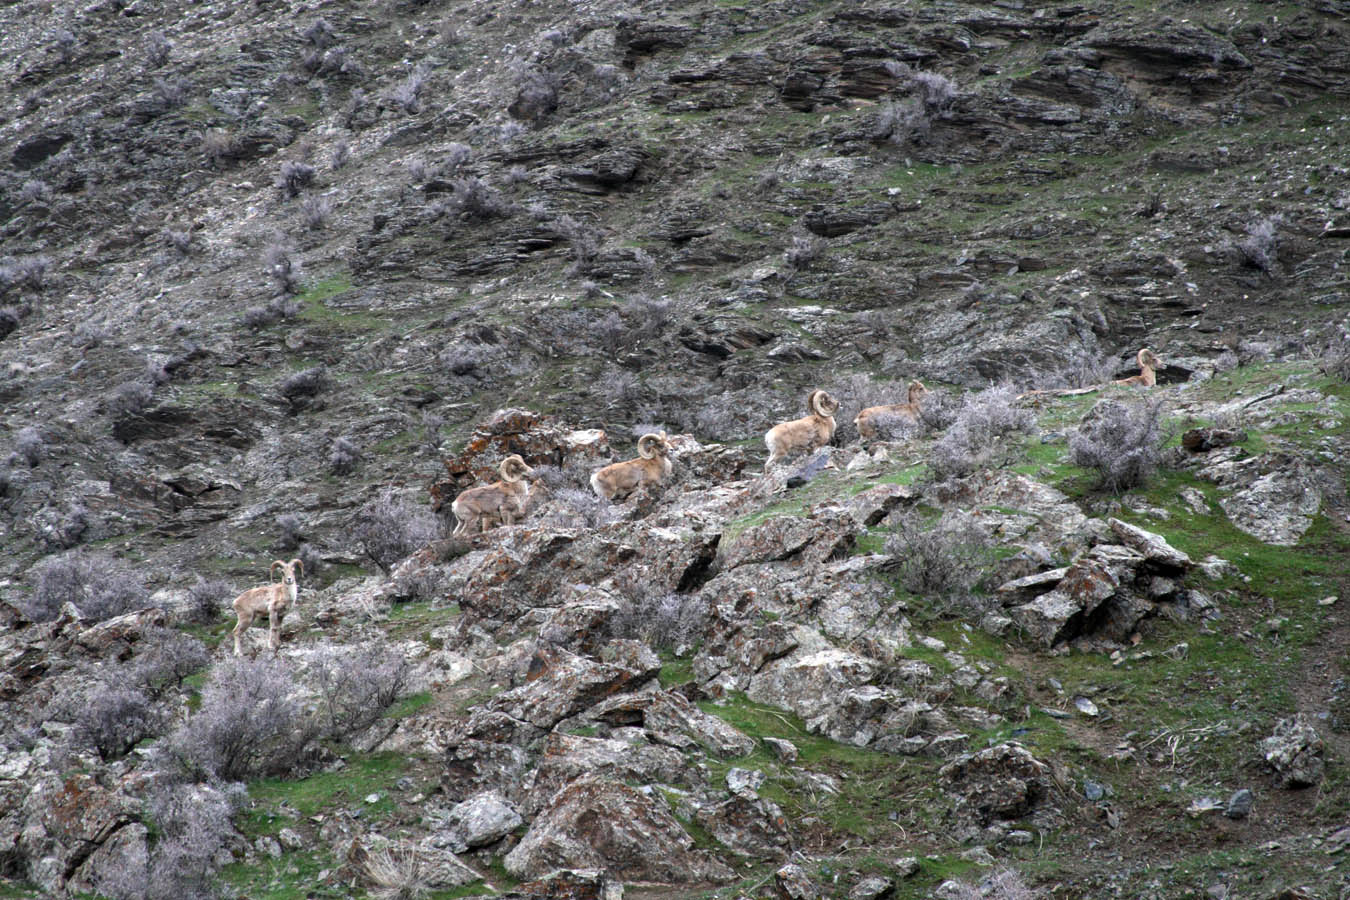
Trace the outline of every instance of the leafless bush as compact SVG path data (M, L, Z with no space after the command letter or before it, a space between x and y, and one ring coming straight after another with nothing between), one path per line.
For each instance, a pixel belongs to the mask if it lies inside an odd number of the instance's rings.
M186 777L199 781L211 779L234 781L254 776L286 774L302 761L320 732L302 708L289 665L270 656L254 659L230 657L215 664L201 693L201 705L189 720L160 742L166 765Z
M201 151L211 165L218 168L238 153L238 141L230 132L220 129L212 129L204 132L201 139Z
M186 678L203 668L209 662L210 654L203 642L189 635L171 628L151 627L146 629L137 645L137 655L129 666L131 682L143 689L152 699L157 699L170 689L179 689Z
M38 564L33 595L25 612L32 621L46 621L56 618L65 602L73 603L86 620L99 621L133 610L150 606L145 585L138 572L122 561L108 556L77 552L51 557Z
M1074 464L1095 470L1100 478L1099 488L1113 493L1120 493L1144 484L1157 468L1161 459L1161 446L1165 439L1161 419L1161 401L1139 401L1132 403L1107 400L1098 403L1087 415L1083 423L1068 441Z
M123 756L142 740L157 733L163 724L163 717L143 691L127 684L99 683L85 700L74 723L73 739L78 745L94 749L104 761Z
M508 144L520 137L528 132L527 128L519 122L513 121L507 121L498 127L498 140L504 144Z
M1264 217L1246 225L1246 237L1234 244L1243 265L1269 274L1276 263L1276 255L1278 247L1278 228L1283 220L1279 214Z
M1115 367L1112 359L1103 356L1084 353L1078 353L1069 356L1040 379L1037 386L1041 388L1077 388L1108 383L1114 378Z
M455 172L471 161L473 154L472 148L465 144L453 142L446 147L442 164L447 172Z
M52 261L46 256L30 256L20 259L10 258L0 265L0 296L15 287L28 288L32 290L40 290L44 287L47 271Z
M554 221L553 227L570 245L572 255L574 272L595 259L599 252L603 241L603 236L598 228L584 223L569 215L565 215Z
M189 589L189 614L192 621L207 623L216 621L237 592L231 584L221 579L206 579L198 574Z
M452 179L451 210L468 220L481 220L510 217L514 211L512 204L484 180L476 176Z
M278 387L279 393L288 400L292 401L315 396L328 385L329 381L326 367L321 365L296 372L282 380Z
M44 456L46 443L38 429L34 426L25 426L19 430L15 437L14 448L15 455L30 468L34 468L40 464Z
M103 406L110 416L120 419L138 415L149 406L153 398L152 388L143 381L132 381L120 384L111 390L104 399Z
M425 507L412 504L387 491L377 498L365 504L354 517L352 535L367 557L386 573L397 563L439 536L439 525L434 515Z
M302 39L316 48L323 49L335 43L337 39L335 30L332 25L322 18L318 18L301 32Z
M47 183L39 179L34 179L24 182L18 192L18 199L22 204L44 202L50 198L51 190Z
M62 62L68 62L75 58L78 45L78 37L68 29L58 29L52 33L53 46Z
M287 294L299 293L302 274L300 262L293 252L284 242L284 238L279 236L272 241L264 252L263 261L265 270L275 283L280 291Z
M243 323L248 327L255 330L273 325L282 320L291 318L298 314L301 308L299 303L287 297L278 296L264 305L258 305L247 308L242 316Z
M347 740L369 729L406 690L411 667L400 652L373 642L360 645L328 645L315 655L311 674L318 697L318 714L326 735L337 740Z
M557 75L534 66L521 66L517 68L516 79L517 90L515 98L508 108L509 114L515 118L524 121L534 122L554 111L558 105L561 82Z
M344 126L350 129L354 128L357 123L358 118L363 118L369 106L370 100L369 95L363 90L359 88L354 88L349 95L348 99L342 110L342 114Z
M162 109L167 110L176 108L183 105L187 99L190 85L186 80L156 78L153 84L152 93Z
M800 271L808 268L820 258L828 248L828 243L823 239L809 232L799 231L793 234L791 241L784 252L784 260L787 265L794 270Z
M306 163L294 160L288 160L282 164L277 177L274 181L274 186L286 196L292 198L296 197L304 188L308 187L314 182L316 171L314 167Z
M885 550L899 574L901 584L907 591L920 596L950 597L968 592L980 581L982 568L991 561L990 546L986 537L973 524L967 515L950 513L926 529L916 517L903 518L885 540Z
M940 480L963 477L988 463L996 452L1000 438L1013 432L1029 432L1034 428L1035 418L1031 412L1016 405L1016 392L1009 386L998 386L964 397L954 422L930 447L929 466L934 476Z
M421 69L417 69L408 75L404 80L394 87L386 97L389 102L409 114L417 114L421 108L421 96L427 84L427 73Z
M925 431L932 433L947 429L954 423L962 405L961 398L947 391L933 389L926 394L920 409L920 419Z
M836 428L834 444L847 445L858 439L858 434L853 421L862 409L885 404L903 402L907 399L906 386L902 383L882 383L866 374L852 374L835 380L827 386L828 392L839 400L840 408L835 414Z
M168 62L173 48L173 44L162 31L154 31L146 36L143 48L145 63L148 68L153 69L160 68Z
M185 784L166 784L157 788L148 801L146 813L159 833L143 866L128 864L103 875L95 886L100 894L117 900L217 900L219 894L214 861L234 836L231 819L247 801L243 785L216 786Z
M871 135L874 140L887 140L896 145L903 145L912 139L922 139L931 131L932 119L922 102L912 97L899 101L890 101L880 107L873 123Z
M365 863L365 874L371 885L370 895L378 900L421 900L429 895L430 887L428 883L429 873L425 869L418 851L413 847L395 848L391 847L376 850L369 854Z
M361 460L361 456L358 446L352 441L344 437L337 437L330 447L329 460L330 468L333 473L339 475L349 474Z
M330 165L335 170L340 170L350 161L351 155L351 150L350 145L347 141L343 140L335 144L330 155Z
M430 175L430 170L425 160L419 157L414 157L407 160L404 164L404 168L408 175L410 181L415 184L427 181Z
M191 247L192 233L191 229L177 229L170 227L165 227L161 232L161 238L167 246L185 256L190 253Z
M940 115L949 110L958 93L958 88L955 82L941 74L925 71L915 71L910 78L926 111L931 115Z
M608 622L611 637L643 640L657 650L665 650L684 654L700 641L709 618L708 609L696 595L684 595L672 593L653 593L646 589L623 589L624 596L620 609L613 614Z
M292 513L286 513L277 517L276 524L280 533L279 542L281 549L288 552L295 549L303 540L304 524L300 517Z
M311 230L321 230L325 225L334 208L334 202L331 197L321 196L310 196L301 201L300 207L301 217L306 227Z
M547 487L548 502L540 522L552 527L596 529L617 521L618 513L613 505L598 498L592 490L578 487L564 480L556 468L535 467L541 474L541 480ZM557 482L558 486L554 487L551 482Z

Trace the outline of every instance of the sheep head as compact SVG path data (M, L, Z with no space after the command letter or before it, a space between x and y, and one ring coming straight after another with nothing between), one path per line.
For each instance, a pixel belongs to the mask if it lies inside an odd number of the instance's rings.
M296 573L297 569L301 575L304 569L302 561L296 557L289 562L284 562L280 560L274 561L269 569L269 584L278 567L282 569L282 583L288 585L296 583Z
M523 479L536 480L538 476L535 470L526 464L521 456L513 454L503 459L499 467L499 471L503 481L510 483L516 483Z
M908 402L917 406L921 399L929 391L922 382L913 379L908 386Z
M808 409L812 414L827 418L831 417L839 410L839 402L824 390L815 390L808 396Z
M667 437L664 433L648 433L641 436L637 445L639 456L645 459L653 459L667 453L669 449Z
M1137 356L1137 361L1141 368L1158 368L1163 365L1162 361L1150 348L1145 348L1140 350Z

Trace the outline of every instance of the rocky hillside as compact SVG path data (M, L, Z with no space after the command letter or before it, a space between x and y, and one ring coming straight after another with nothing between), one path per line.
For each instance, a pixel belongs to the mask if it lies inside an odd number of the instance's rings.
M1339 897L1347 887L1347 505L1346 146L1350 4L1035 5L808 2L187 4L118 1L0 5L0 559L0 896L251 897L688 894L786 897ZM504 455L519 452L540 476L524 523L451 540L448 500L492 475ZM233 659L229 600L291 557L305 569L274 660L258 626ZM823 386L843 403L832 445L763 474L762 433ZM586 479L652 429L672 436L673 478L614 506L595 501ZM860 407L902 401L911 378L928 385L921 422L863 443L851 421ZM1111 387L1146 345L1162 357L1155 388Z

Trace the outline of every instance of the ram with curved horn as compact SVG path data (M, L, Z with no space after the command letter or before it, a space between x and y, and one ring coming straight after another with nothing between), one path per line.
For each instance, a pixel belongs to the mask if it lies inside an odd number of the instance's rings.
M1165 364L1151 349L1145 348L1139 351L1136 358L1140 369L1140 374L1126 378L1115 380L1115 384L1131 386L1141 386L1152 387L1156 385L1156 370Z
M298 595L298 575L304 572L303 562L297 558L288 562L274 561L269 569L269 585L251 588L234 599L232 607L237 617L237 623L233 631L234 639L234 655L241 656L241 636L252 624L256 618L266 615L269 625L269 647L275 654L279 649L281 625L288 611L295 605ZM270 580L279 567L282 571L281 583L274 583Z
M765 442L770 454L765 466L766 471L775 462L788 456L812 451L830 442L835 432L834 414L839 410L839 402L824 390L816 390L809 395L807 403L810 414L805 417L776 425L765 434Z
M476 527L483 533L491 523L499 521L502 525L511 526L516 518L525 515L530 492L527 482L537 481L538 475L519 455L513 454L503 459L499 466L501 480L466 490L457 496L451 507L457 523L452 536L465 536Z
M903 403L875 406L862 409L853 420L861 438L865 440L876 440L882 431L889 431L888 425L902 423L917 425L920 420L922 397L929 391L919 380L912 380L908 386L908 401Z
M659 483L671 474L673 466L669 457L670 447L667 435L663 433L645 433L638 441L638 458L611 464L596 471L589 481L598 498L609 501L625 497L640 487Z

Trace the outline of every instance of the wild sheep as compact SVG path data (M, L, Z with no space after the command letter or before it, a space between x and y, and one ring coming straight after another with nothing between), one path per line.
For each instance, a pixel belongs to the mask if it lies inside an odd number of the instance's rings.
M765 434L765 443L771 454L765 464L765 471L775 462L789 455L812 451L826 444L832 439L835 429L834 415L839 409L838 401L822 389L811 392L808 398L809 415L803 418L775 425Z
M884 428L887 420L908 422L917 425L920 420L920 409L921 399L928 391L925 385L915 379L908 384L908 402L870 407L861 410L853 420L861 438L865 440L876 440L879 435L879 425Z
M1118 379L1113 383L1123 385L1152 387L1156 385L1156 369L1164 364L1159 357L1147 347L1139 351L1136 358L1140 369L1140 374L1123 379Z
M465 536L476 526L485 533L490 523L499 521L503 525L512 526L516 517L525 515L530 490L525 480L534 481L539 476L519 455L512 454L501 461L499 469L502 479L490 484L469 489L459 494L450 507L457 521L452 536Z
M663 433L645 433L638 441L638 458L612 464L595 471L590 480L591 487L600 499L610 501L626 496L642 486L657 484L670 475L673 467L669 455L670 447L667 435Z
M250 588L234 599L232 605L237 617L237 623L234 629L234 655L241 656L241 636L252 624L255 618L266 614L269 622L269 647L274 653L279 650L281 624L286 614L296 602L298 593L297 570L303 575L303 564L299 558L286 562L274 561L269 569L269 585ZM271 577L279 566L282 570L282 582L271 584Z

